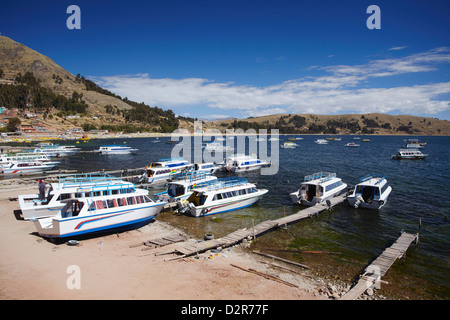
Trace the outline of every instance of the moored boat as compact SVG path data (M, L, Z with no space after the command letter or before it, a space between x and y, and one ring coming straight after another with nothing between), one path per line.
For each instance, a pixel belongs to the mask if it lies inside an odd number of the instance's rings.
M3 166L1 170L3 174L12 174L17 175L32 174L46 171L51 169L60 163L58 162L52 162L30 161L13 161L7 165Z
M95 151L102 153L100 154L129 154L138 150L139 149L134 149L130 147L125 146L111 145L106 145L104 146L100 146L98 150Z
M213 176L209 173L198 171L189 171L189 172L177 174L173 176L171 180L167 185L167 190L161 193L155 194L158 198L163 201L172 202L180 200L186 200L192 193L197 187L203 183L212 181L217 180L217 176Z
M351 194L347 196L347 200L350 206L365 208L370 209L379 209L384 206L387 201L388 197L392 190L392 187L388 185L387 181L385 176L375 175L368 175L362 178L361 178L359 183L355 186Z
M328 141L325 139L317 139L315 142L315 143L320 144L328 144Z
M284 142L282 146L281 144L281 148L288 149L293 149L297 147L299 145L293 142L287 141L289 142Z
M300 187L297 191L290 193L290 197L293 203L297 203L309 206L312 206L325 201L342 193L347 186L340 178L336 177L336 173L322 172L318 172L304 177L304 182L302 182Z
M244 172L248 171L257 170L264 166L267 166L268 164L266 161L258 159L255 155L234 155L226 158L222 164L222 168L224 171L236 173L240 172Z
M257 189L255 185L249 182L244 178L233 177L231 178L223 178L213 181L205 183L199 185L185 202L187 205L177 209L181 213L186 213L198 217L236 210L250 206L259 200L269 190L265 189Z
M188 171L192 166L192 164L182 158L169 158L167 159L160 159L156 162L152 162L145 170L141 177L141 181L151 184L164 183L170 179L171 175L179 173L184 171Z
M420 150L416 149L399 149L396 154L391 156L391 159L402 160L402 159L409 160L417 160L424 159L429 155L427 154L423 154Z
M350 142L346 144L345 147L359 147L360 145L353 142Z

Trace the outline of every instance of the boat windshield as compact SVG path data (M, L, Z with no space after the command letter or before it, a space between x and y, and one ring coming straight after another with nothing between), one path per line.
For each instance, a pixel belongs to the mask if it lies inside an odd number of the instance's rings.
M167 191L169 196L172 197L177 197L183 195L185 192L185 188L183 185L177 184L170 184Z

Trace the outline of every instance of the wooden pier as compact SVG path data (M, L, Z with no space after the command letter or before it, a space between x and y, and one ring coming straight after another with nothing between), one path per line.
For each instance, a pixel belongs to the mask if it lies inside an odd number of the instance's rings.
M291 224L312 216L317 215L321 212L328 210L337 205L343 203L346 198L345 195L341 195L330 200L329 203L323 203L301 210L297 213L278 219L265 221L251 228L238 230L218 239L209 240L187 245L182 247L176 248L174 252L183 255L180 257L174 259L176 259L197 254L220 247L224 248L238 243L245 239L249 238L253 239L276 228L283 227L288 224Z
M379 288L379 284L381 281L381 277L385 275L388 270L396 260L404 256L411 243L415 240L418 241L418 234L411 234L403 232L393 245L384 250L382 254L377 258L367 267L356 285L348 292L339 299L342 300L354 300L368 289L374 286Z

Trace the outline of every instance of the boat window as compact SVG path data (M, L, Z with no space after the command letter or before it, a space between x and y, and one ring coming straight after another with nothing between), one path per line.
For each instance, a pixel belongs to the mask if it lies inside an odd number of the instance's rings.
M203 205L205 202L207 198L207 196L203 194L200 196L199 203L199 205Z
M127 200L129 205L133 205L136 204L136 201L134 197L128 197Z
M126 204L126 202L124 198L118 198L117 201L119 206L125 206Z
M357 186L356 189L356 193L361 194L362 194L362 188L363 190L362 186Z
M96 197L101 196L101 191L95 191L94 193L93 191L93 196Z
M144 203L144 201L143 196L136 196L136 199L138 204L143 203Z
M91 202L89 206L88 210L91 211L95 210L95 203L93 202Z
M111 190L111 194L114 195L119 193L118 190Z
M325 187L325 192L331 191L332 190L342 185L342 181L339 181L335 182Z
M109 199L108 201L107 199L108 206L109 208L113 208L118 206L117 201L117 199Z
M69 199L71 198L71 194L69 193L64 193L66 194L61 194L58 198L57 200L60 201L64 200Z
M381 189L381 194L383 194L386 190L388 188L388 184L386 183Z
M145 202L146 202L149 203L147 202L152 202L152 201L149 197L145 196L144 195Z
M170 197L177 197L183 195L185 190L184 186L175 184L172 184L168 189L168 193Z
M95 201L96 210L97 209L103 209L107 208L107 204L106 201L102 200L99 200Z

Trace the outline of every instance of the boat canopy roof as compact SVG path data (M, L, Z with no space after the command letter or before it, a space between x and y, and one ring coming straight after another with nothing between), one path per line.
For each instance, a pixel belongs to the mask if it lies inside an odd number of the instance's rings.
M360 185L380 186L383 184L387 183L386 178L384 175L376 175L370 174L365 176L360 179L360 183L357 184Z
M228 188L232 188L233 187L246 185L249 183L248 182L246 178L238 177L228 177L224 178L220 178L209 181L204 182L197 184L196 189L198 191L210 191Z
M336 178L336 173L324 172L317 172L310 175L306 175L304 178L304 183L315 184L321 184L325 182L329 181L334 178Z

